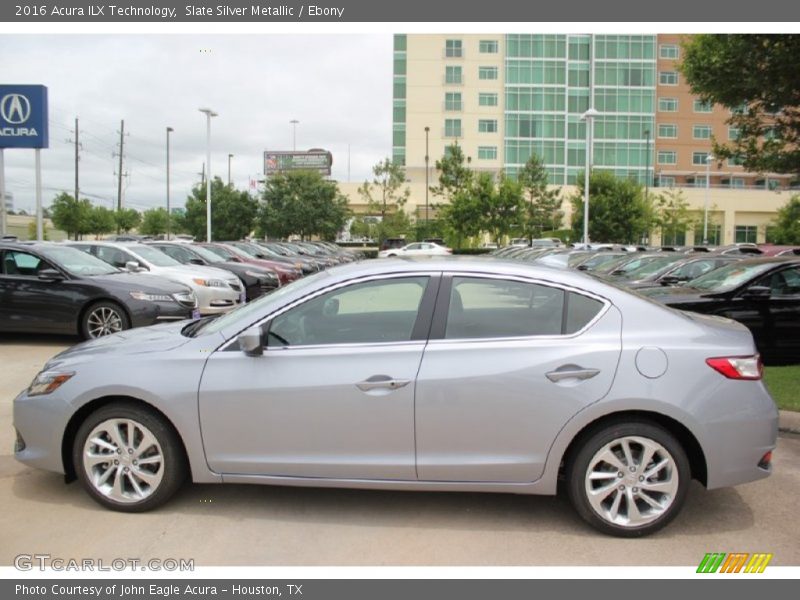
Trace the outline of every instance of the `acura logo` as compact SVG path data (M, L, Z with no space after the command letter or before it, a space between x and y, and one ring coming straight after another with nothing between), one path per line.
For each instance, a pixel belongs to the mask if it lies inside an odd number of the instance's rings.
M26 96L16 93L12 93L4 96L0 102L0 115L8 124L17 125L25 123L29 118L31 114L31 106L30 102Z

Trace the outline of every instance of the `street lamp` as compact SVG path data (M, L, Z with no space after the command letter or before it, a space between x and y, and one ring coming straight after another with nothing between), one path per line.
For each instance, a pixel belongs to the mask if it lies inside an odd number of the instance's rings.
M644 132L646 139L646 159L645 182L645 202L649 201L648 200L649 189L650 179L649 169L650 163L649 164L650 153L650 130L646 129ZM643 244L645 240L645 235L643 232L642 239ZM649 239L649 232L647 236Z
M705 159L706 163L706 186L704 209L704 211L703 245L708 245L708 217L709 201L710 179L710 163L716 158L712 155L708 154Z
M428 227L429 213L429 196L428 198L429 190L429 131L430 129L427 125L424 129L425 133L425 155L424 159L425 165L425 211L426 235L429 235Z
M166 206L167 212L166 235L166 239L170 240L170 133L175 130L171 127L166 127Z
M590 107L586 112L582 114L581 119L586 122L586 146L584 204L583 239L583 243L584 247L588 247L589 241L589 197L590 171L592 159L592 147L593 119L600 114L596 109Z
M295 119L291 119L293 120L290 120L290 124L292 124L293 128L293 151L296 151L296 130L298 123L299 125L299 120Z
M232 185L231 184L231 159L232 159L234 155L229 153L228 156L228 186Z
M207 242L212 242L211 231L211 150L210 146L211 126L211 118L219 115L210 108L201 108L198 110L206 115L207 125L207 173L206 182L207 222Z

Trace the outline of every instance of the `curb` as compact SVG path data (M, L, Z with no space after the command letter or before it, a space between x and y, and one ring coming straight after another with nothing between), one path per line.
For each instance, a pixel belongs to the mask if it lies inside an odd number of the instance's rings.
M779 413L779 431L785 433L800 434L800 412L780 410Z

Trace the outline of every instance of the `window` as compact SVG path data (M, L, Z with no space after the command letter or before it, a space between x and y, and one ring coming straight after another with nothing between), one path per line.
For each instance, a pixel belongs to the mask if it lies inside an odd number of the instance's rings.
M767 285L771 290L772 296L795 297L800 296L800 268L796 267L792 267L773 273L763 282L759 282L760 285Z
M459 92L445 92L445 111L462 111L462 94Z
M744 188L745 186L745 179L740 177L735 177L731 178L730 186L733 188Z
M710 154L707 152L693 152L692 157L692 165L698 165L705 166L706 164L707 158Z
M97 257L107 263L113 266L124 269L127 262L134 262L141 263L134 256L117 248L102 246L98 246L95 248Z
M677 72L671 71L660 71L659 74L659 84L662 85L674 86L678 85L678 76Z
M664 59L679 59L679 49L678 45L674 44L661 44L659 47L659 58Z
M445 66L445 82L448 84L462 84L462 67L458 66Z
M712 113L712 104L709 102L705 102L696 98L693 102L693 111L696 113Z
M191 260L197 258L193 253L181 246L176 246L167 245L163 246L154 246L159 250L163 252L172 258L183 264L189 264Z
M675 187L676 183L676 178L673 176L669 176L659 175L658 183L659 187Z
M445 119L445 137L461 137L461 119Z
M479 93L479 106L498 106L498 93Z
M693 139L711 139L711 127L708 125L693 125Z
M407 36L403 34L396 34L394 37L394 51L407 51Z
M658 138L668 138L672 139L677 138L677 126L674 124L658 124Z
M446 40L445 51L445 56L448 58L459 58L463 56L463 49L462 40L452 39L450 40Z
M730 168L731 167L743 166L743 160L742 158L738 156L733 156L735 157L728 158L727 160L727 164Z
M728 127L728 136L729 140L734 141L738 140L740 135L740 129L736 127Z
M661 165L673 165L677 163L677 151L670 151L660 150L657 154L657 163Z
M603 306L602 302L571 292L543 285L516 281L488 279L473 277L453 277L445 335L445 339L474 339L571 334L583 328L599 313Z
M48 264L36 256L28 253L8 250L5 253L3 261L3 274L7 275L26 276L36 276L40 270L51 268Z
M478 123L478 131L482 133L496 133L498 130L498 124L497 120L481 119Z
M497 146L478 146L478 158L481 160L493 160L497 159Z
M734 235L735 239L735 243L757 243L757 226L753 225L736 225Z
M716 246L720 245L722 237L721 236L721 224L716 224L708 223L707 230L707 238L708 244ZM700 223L696 224L694 232L694 243L696 244L705 243L703 238L704 226L702 220Z
M494 54L498 53L498 40L479 40L479 52L487 54Z
M267 335L267 346L286 346L361 343L379 343L407 341L411 339L420 303L428 281L428 277L404 277L390 280L380 280L353 284L324 294L291 309L275 318L270 325Z
M678 100L675 98L658 98L658 112L677 112L678 108Z
M479 80L498 80L498 67L488 66L480 66L479 69Z

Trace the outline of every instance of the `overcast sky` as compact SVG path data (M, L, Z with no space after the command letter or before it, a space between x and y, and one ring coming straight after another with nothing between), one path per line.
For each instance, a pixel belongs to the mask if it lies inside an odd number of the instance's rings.
M79 118L81 150L79 169L81 196L109 208L116 204L118 157L120 119L125 121L123 204L140 210L166 204L166 127L171 125L171 204L182 206L206 159L206 118L197 108L208 106L220 115L212 120L212 174L227 180L227 155L232 153L232 183L246 189L250 177L263 177L263 150L292 150L292 119L297 119L297 149L324 148L333 152L333 179L348 181L348 144L350 148L350 181L358 182L370 176L371 165L391 154L392 39L391 35L172 35L1 35L2 84L43 84L49 88L50 147L42 151L44 206L60 191L74 191L74 146L66 141L74 139L74 119ZM15 209L31 210L34 205L34 151L21 149L5 150L6 188L14 194Z

